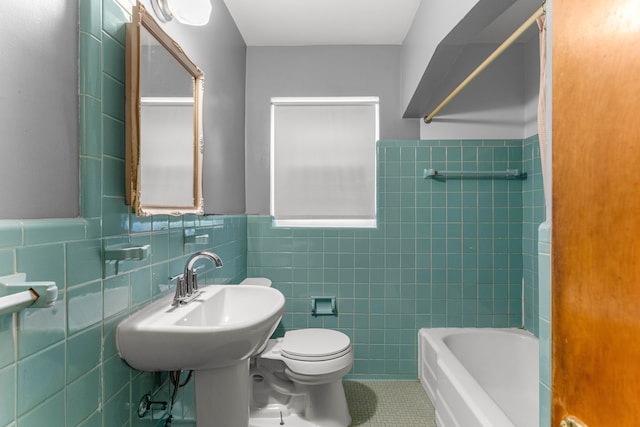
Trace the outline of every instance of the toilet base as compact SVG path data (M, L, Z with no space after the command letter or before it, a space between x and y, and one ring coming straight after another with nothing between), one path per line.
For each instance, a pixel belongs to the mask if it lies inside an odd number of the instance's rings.
M300 386L299 392L304 390L305 397L304 409L299 413L285 405L272 404L250 415L249 427L271 427L279 425L290 427L346 427L350 425L351 421L343 386L341 381L335 381L330 383L310 386Z
M353 365L353 348L348 337L341 332L321 329L303 329L286 332L284 337L270 340L262 353L251 361L251 394L249 426L254 427L270 426L309 427L346 427L350 425L351 419L342 382L343 377L349 372Z
M342 424L331 424L312 422L303 418L296 414L291 414L281 419L285 424L280 424L280 418L251 418L249 421L249 427L276 427L280 425L286 427L345 427L349 424L344 425Z

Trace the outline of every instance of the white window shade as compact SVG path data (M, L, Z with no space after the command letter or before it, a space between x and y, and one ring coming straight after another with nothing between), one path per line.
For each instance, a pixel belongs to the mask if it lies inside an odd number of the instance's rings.
M294 226L370 227L375 226L376 206L376 142L378 138L378 98L314 98L308 99L286 98L273 98L272 103L271 201L271 212L277 225Z

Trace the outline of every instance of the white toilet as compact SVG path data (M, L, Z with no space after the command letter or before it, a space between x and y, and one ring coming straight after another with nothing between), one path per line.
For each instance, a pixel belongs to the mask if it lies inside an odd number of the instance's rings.
M251 383L250 413L249 427L277 426L281 425L289 427L347 427L351 420L341 379L351 370L353 363L353 348L348 336L341 332L329 329L313 328L288 331L283 338L270 339L262 352L251 359L250 369ZM247 280L252 284L271 285L271 280L252 278Z

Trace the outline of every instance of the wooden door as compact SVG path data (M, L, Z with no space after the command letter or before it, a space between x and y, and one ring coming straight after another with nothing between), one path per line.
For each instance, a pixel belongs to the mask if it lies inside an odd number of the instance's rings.
M640 426L640 0L554 0L553 5L552 52L553 68L553 230L552 245L552 426L557 427L566 415L574 415L590 427Z

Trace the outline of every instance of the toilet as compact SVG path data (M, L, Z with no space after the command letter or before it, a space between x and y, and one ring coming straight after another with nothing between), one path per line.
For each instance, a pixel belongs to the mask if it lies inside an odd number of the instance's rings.
M341 379L351 370L353 363L353 348L349 337L343 333L335 330L314 328L287 331L283 337L269 340L262 351L251 359L250 366L251 395L250 400L250 427L276 426L281 425L289 427L348 427L351 420ZM270 286L270 279L252 278L240 284L260 284Z

